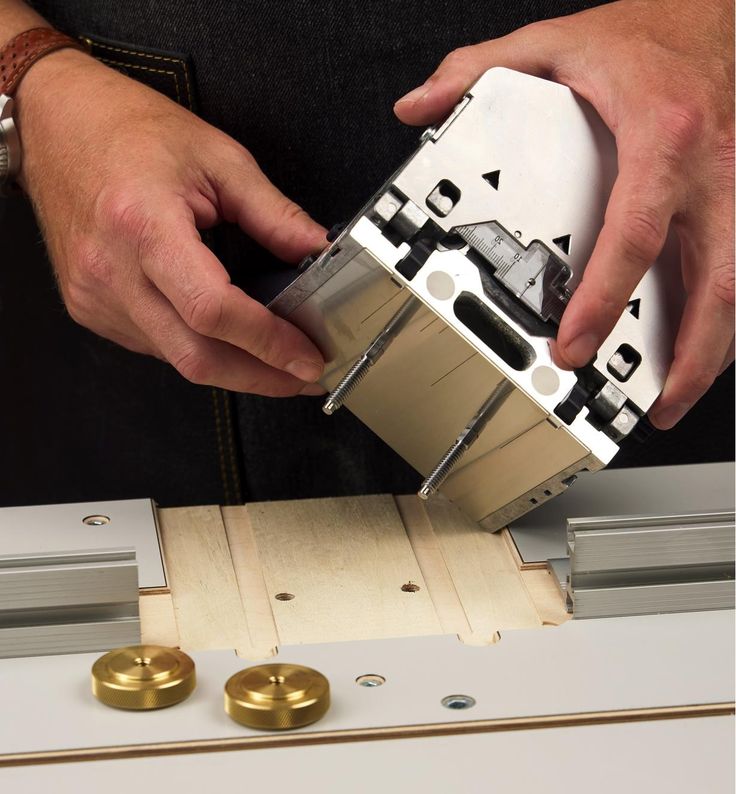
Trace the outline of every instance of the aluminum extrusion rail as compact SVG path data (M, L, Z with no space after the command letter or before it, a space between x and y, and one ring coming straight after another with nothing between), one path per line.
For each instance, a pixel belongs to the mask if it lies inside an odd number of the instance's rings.
M734 608L734 512L719 512L662 516L640 515L636 516L581 518L569 519L567 525L570 571L566 591L567 608L576 618L603 617Z

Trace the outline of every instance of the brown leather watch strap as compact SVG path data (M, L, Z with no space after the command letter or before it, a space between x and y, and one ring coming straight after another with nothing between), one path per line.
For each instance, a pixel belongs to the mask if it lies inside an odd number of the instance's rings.
M26 31L17 35L0 50L0 93L12 96L23 76L32 64L49 53L62 48L73 48L85 50L84 44L60 32L50 28L38 27Z

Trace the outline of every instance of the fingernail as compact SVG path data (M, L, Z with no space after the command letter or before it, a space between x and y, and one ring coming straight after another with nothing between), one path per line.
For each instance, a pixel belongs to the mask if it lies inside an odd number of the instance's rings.
M560 354L556 340L549 338L547 342L548 349L553 362L555 365L564 370L570 370L571 366L565 362Z
M650 417L654 424L661 429L666 430L670 429L681 420L691 407L688 403L679 402L657 411L654 415Z
M314 362L299 360L288 363L284 368L285 371L305 382L312 383L318 379L322 373L322 367Z
M401 103L415 103L422 99L431 89L431 82L427 81L422 85L414 89L399 99L395 104L397 105Z
M589 362L594 356L599 346L598 337L592 333L584 333L574 338L568 345L563 348L563 354L567 361L574 366L579 367L583 366Z
M323 395L327 393L325 389L321 385L317 383L310 383L303 388L299 393L299 395L306 396L318 396Z

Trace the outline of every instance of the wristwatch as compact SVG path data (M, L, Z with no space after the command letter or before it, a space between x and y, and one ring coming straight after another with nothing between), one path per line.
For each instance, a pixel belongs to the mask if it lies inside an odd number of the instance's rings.
M0 50L0 194L7 191L19 174L21 163L21 149L20 140L13 116L14 108L13 95L20 81L32 64L49 53L62 48L86 49L84 44L58 31L44 27L38 27L26 31L16 36Z
M7 185L11 184L17 176L20 170L21 154L20 141L13 117L13 111L14 103L12 97L5 94L0 94L0 191L4 190Z

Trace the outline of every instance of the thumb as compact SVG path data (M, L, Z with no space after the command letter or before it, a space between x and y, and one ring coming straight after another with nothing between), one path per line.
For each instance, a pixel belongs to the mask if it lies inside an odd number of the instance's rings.
M234 163L230 161L223 165L221 173L216 175L214 181L222 215L225 220L237 223L244 232L279 258L287 262L296 263L308 255L321 250L327 244L325 228L312 219L309 214L279 191L268 179L248 152L241 148Z
M484 72L493 67L503 66L537 76L549 76L554 69L556 55L560 41L557 20L554 24L547 21L533 24L498 39L457 49L448 54L424 84L414 89L396 102L394 112L402 122L412 125L427 125L443 120L462 97Z

